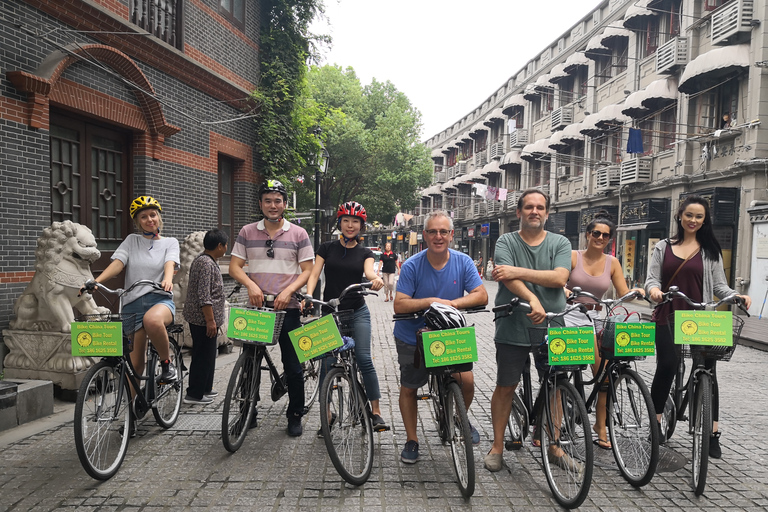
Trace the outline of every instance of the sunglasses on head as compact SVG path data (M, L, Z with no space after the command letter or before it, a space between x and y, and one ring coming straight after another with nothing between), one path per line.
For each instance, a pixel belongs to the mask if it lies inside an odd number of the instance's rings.
M273 245L274 241L272 239L268 239L266 242L267 248L266 254L268 258L274 258L274 252Z
M595 230L590 232L591 236L594 238L600 238L609 239L612 237L611 236L610 232L602 232L598 230Z

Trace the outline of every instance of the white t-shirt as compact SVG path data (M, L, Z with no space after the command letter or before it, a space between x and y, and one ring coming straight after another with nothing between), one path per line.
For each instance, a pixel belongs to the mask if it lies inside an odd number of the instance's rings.
M178 240L174 238L148 239L136 233L129 235L120 245L113 255L112 260L119 259L125 266L125 287L128 287L137 281L145 279L160 283L164 276L164 266L166 262L172 261L179 265L180 261L180 252ZM146 284L136 287L122 298L124 306L150 292L165 294L172 298L172 293L156 290Z

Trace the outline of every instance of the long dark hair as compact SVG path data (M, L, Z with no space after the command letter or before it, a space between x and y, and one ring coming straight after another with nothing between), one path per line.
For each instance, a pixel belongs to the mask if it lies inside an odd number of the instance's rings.
M677 232L671 244L682 244L684 237L684 230L681 219L683 213L687 206L694 204L698 204L703 206L705 211L705 218L702 226L696 233L696 238L701 247L701 249L708 259L716 261L721 257L722 251L721 247L714 235L709 204L705 198L697 195L690 195L680 204L675 217L677 224Z
M597 212L591 222L587 225L586 230L587 233L592 232L597 224L601 224L607 226L609 229L611 239L614 238L616 227L612 217L606 210L601 210Z

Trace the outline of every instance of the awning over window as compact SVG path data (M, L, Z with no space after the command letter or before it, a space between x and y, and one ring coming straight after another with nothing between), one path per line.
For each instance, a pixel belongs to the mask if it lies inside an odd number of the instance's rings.
M535 89L542 92L546 90L553 89L553 84L550 83L549 79L551 75L549 74L546 74L539 76L535 84Z
M444 192L450 189L455 189L454 180L452 179L443 184L440 188Z
M503 115L511 116L515 114L515 110L524 109L526 106L526 100L523 94L516 94L508 98L503 105L502 110Z
M487 176L492 173L501 173L501 170L499 166L499 161L494 159L483 167L481 170L481 176Z
M555 150L562 150L576 142L584 140L584 135L579 131L582 127L582 123L574 123L567 126L561 131L557 132L550 137L549 147Z
M434 149L433 151L432 149L431 156L433 158L443 158L443 154L442 149Z
M522 164L521 152L517 150L513 150L505 154L502 158L500 162L500 166L518 164Z
M468 184L467 182L470 180L470 176L466 174L458 177L454 179L454 185L457 186L461 185Z
M565 71L565 63L560 63L555 65L551 71L549 75L549 79L550 83L556 83L565 78L569 77L571 75Z
M686 65L680 80L678 90L683 93L692 94L716 85L729 75L736 73L750 66L749 44L739 44L711 50L701 55Z
M458 147L459 140L457 139L455 139L448 143L447 148L450 149L452 148L457 149Z
M578 71L578 67L583 66L589 66L589 59L584 53L580 52L576 52L567 58L564 64L564 69L567 73L574 74Z
M521 158L528 161L532 161L539 157L552 155L556 152L549 147L549 138L538 139L538 140L531 144L524 146L521 152Z
M486 180L487 178L483 176L483 168L478 168L473 171L467 176L468 181L475 181Z
M623 104L613 104L605 107L598 112L588 116L581 122L580 133L593 137L598 136L605 132L632 121L630 117L622 113Z
M608 25L604 30L600 41L603 46L608 46L612 44L612 40L619 38L628 38L632 35L631 31L623 27L623 21L617 21Z
M488 114L483 122L487 125L492 125L498 120L503 120L504 116L501 108L496 108Z
M488 131L489 129L488 127L483 124L483 122L478 122L470 129L469 134L474 137L475 137L479 136L479 132L482 131Z
M627 28L639 30L647 28L647 23L650 18L656 15L655 12L647 8L651 0L635 0L627 9L624 16L623 26Z
M587 44L584 54L585 54L587 58L594 60L600 57L610 55L612 51L607 47L602 44L603 32L601 32L592 37Z
M431 195L441 195L440 185L433 185L427 189L428 194Z
M460 137L464 143L469 143L473 141L473 140L471 137L469 132L462 134Z
M622 113L636 119L644 117L669 105L677 100L677 87L675 79L670 77L651 82L645 89L635 92L629 95L622 106Z
M443 154L447 154L450 153L450 149L449 145L444 145L440 150Z
M530 101L534 101L539 99L539 94L536 90L536 84L529 84L525 86L525 90L523 93L523 98Z

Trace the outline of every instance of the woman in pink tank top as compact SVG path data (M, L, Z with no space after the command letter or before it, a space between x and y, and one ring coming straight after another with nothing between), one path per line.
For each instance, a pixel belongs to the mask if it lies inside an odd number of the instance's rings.
M622 273L622 269L618 259L604 252L615 233L615 225L607 212L601 210L586 228L587 248L583 251L572 251L572 270L566 287L567 291L577 287L598 297L603 297L612 284L619 296L625 295L629 290ZM598 395L598 401L595 409L596 421L593 429L597 435L595 443L599 448L612 449L606 431L606 407L607 393L604 389ZM592 325L600 306L589 304L589 299L584 299L589 310L586 316L577 311L565 317L566 325L573 326ZM597 344L595 344L595 363L593 367L593 374L598 371L601 361Z

